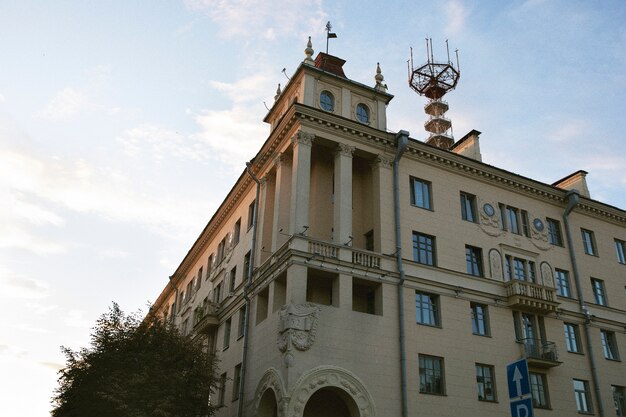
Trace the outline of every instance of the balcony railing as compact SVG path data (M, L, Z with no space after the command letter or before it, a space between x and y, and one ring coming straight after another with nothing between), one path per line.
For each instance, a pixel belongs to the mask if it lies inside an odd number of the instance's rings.
M201 306L198 306L194 311L194 324L193 331L196 333L205 333L211 328L215 326L219 325L218 314L219 310L219 306L214 303L209 301Z
M514 306L518 308L535 312L546 313L555 311L560 303L556 299L556 290L553 288L529 282L514 279L506 283L506 294L508 298L508 302L510 306Z
M554 342L535 339L526 338L518 340L522 347L522 354L528 361L530 365L541 367L551 367L560 365L561 363L558 359L558 355L556 345Z
M331 258L338 258L339 247L334 245L311 240L308 242L309 246L309 253L321 255L321 256Z

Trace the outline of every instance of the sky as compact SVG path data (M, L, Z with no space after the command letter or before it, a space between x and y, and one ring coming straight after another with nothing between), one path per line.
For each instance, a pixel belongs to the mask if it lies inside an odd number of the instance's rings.
M47 416L58 372L65 362L59 346L77 349L89 344L90 328L115 300L127 312L143 309L157 296L235 181L270 132L262 120L273 100L278 83L285 84L302 60L309 35L316 53L325 49L325 23L330 20L339 38L331 40L329 52L346 60L345 73L351 79L373 87L377 61L394 98L387 109L389 131L408 130L413 138L424 140L425 100L408 88L407 61L412 46L416 65L425 61L425 37L432 37L435 59L446 60L445 39L459 52L461 75L457 89L446 96L456 139L473 129L481 131L482 161L549 184L578 170L585 169L592 198L626 210L626 4L623 0L399 1L248 0L94 1L23 1L0 4L0 322L0 401L3 416Z

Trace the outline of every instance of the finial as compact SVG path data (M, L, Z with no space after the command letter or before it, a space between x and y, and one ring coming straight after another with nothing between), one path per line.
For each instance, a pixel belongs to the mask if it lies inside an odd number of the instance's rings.
M280 83L278 83L278 87L277 88L275 97L274 98L276 102L280 96L282 92L281 93L281 88Z
M304 51L306 55L306 57L304 61L305 64L314 65L314 61L312 58L314 51L312 47L311 37L309 36L308 38L307 47Z
M383 91L387 91L387 87L386 84L383 84L384 78L379 63L377 63L376 73L375 78L374 76L376 82L375 89Z

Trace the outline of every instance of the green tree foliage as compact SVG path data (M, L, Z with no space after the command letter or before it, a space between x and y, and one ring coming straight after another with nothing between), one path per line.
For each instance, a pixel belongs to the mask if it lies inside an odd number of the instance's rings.
M173 327L155 319L142 319L138 313L127 315L115 304L98 320L91 336L91 346L77 351L62 347L67 359L66 367L60 371L59 385L53 398L52 417L90 417L94 416L118 417L187 417L212 416L215 410L207 403L217 380L215 374L216 366L214 357L205 352L199 344L180 334Z

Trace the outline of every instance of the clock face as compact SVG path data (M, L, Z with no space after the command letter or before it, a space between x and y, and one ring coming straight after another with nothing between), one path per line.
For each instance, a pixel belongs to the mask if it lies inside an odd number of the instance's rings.
M495 210L493 206L490 204L489 203L485 203L483 206L483 210L486 215L490 217L494 215L495 214Z
M331 112L334 110L334 98L332 94L328 91L327 92L326 90L321 92L320 97L320 106L323 110Z
M357 105L356 110L356 119L362 123L367 124L369 123L369 110L366 105L365 105L361 103Z
M544 226L543 222L539 218L535 218L533 221L533 226L534 224L535 229L541 232L544 228Z

